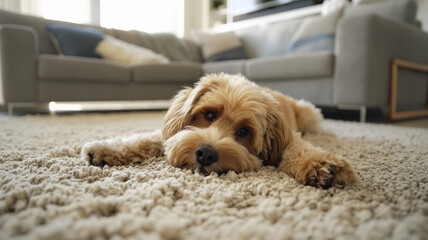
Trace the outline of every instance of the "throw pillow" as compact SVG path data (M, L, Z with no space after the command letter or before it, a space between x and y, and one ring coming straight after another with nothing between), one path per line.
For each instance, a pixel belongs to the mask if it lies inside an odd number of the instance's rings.
M245 52L241 42L239 38L231 32L226 32L224 33L219 33L215 34L209 33L196 33L197 41L201 46L203 56L204 60L210 62L227 60L244 59L248 58Z
M125 63L168 63L169 61L167 58L148 49L122 41L111 36L106 35L102 41L96 46L95 51L97 53L101 56L106 59L117 61Z
M321 15L325 16L339 9L341 9L350 5L350 2L347 0L324 0L322 7Z
M104 33L101 31L93 28L79 27L72 26L59 24L50 24L46 26L46 28L51 40L56 49L58 54L63 55L75 56L90 57L101 57L96 54L94 50L98 43L102 41L104 37Z
M333 51L334 47L334 39L336 28L337 23L343 12L343 8L341 8L325 16L320 16L312 17L304 19L299 27L291 39L289 47L287 49L286 54L306 52L319 51Z

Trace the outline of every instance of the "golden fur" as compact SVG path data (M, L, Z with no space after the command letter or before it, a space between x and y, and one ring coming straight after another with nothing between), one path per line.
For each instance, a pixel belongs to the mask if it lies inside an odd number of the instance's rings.
M192 88L186 88L178 93L165 117L160 135L156 137L137 137L132 140L124 141L119 139L93 143L85 145L82 151L82 156L93 165L119 165L140 161L149 150L152 154L161 155L162 151L155 151L163 146L163 152L171 165L207 173L213 172L224 173L231 170L238 172L254 170L264 165L272 165L292 176L300 183L319 187L328 188L335 185L340 187L354 183L357 179L349 163L340 157L312 145L301 138L301 133L317 130L322 119L322 114L311 104L302 100L297 101L276 91L261 87L249 81L241 75L233 75L222 74L205 76ZM197 149L201 146L207 146L217 152L218 156L212 164L204 165L197 160Z

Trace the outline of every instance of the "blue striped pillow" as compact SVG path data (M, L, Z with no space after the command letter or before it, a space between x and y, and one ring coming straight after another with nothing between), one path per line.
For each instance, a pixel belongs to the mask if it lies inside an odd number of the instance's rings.
M335 34L333 33L323 33L325 34L320 34L303 38L296 41L291 44L288 48L286 52L287 53L305 52L320 51L333 51L334 47L334 38Z
M291 39L291 42L286 50L286 54L306 52L321 51L334 51L334 42L336 27L337 23L343 12L343 8L340 8L324 16L324 15L312 17L309 17L303 20Z

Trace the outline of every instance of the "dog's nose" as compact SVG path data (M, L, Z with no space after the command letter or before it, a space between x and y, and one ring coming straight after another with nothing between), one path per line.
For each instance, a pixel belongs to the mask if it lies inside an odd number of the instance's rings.
M203 166L209 166L214 163L218 161L219 156L217 151L216 151L214 147L206 145L202 145L197 148L195 153L197 162L201 164Z

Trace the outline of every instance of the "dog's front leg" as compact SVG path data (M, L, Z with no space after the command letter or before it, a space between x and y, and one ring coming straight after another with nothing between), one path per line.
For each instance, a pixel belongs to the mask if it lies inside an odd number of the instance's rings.
M343 187L357 182L357 178L350 164L345 160L339 156L328 152L307 142L302 139L299 133L293 132L293 136L283 154L279 169L285 172L292 177L294 177L299 183L327 189L333 186Z
M134 135L127 138L118 138L88 143L83 146L81 153L82 158L91 165L103 167L105 165L114 166L123 165L140 162L145 159L156 156L160 156L163 154L163 150L160 131L155 131L157 132Z

